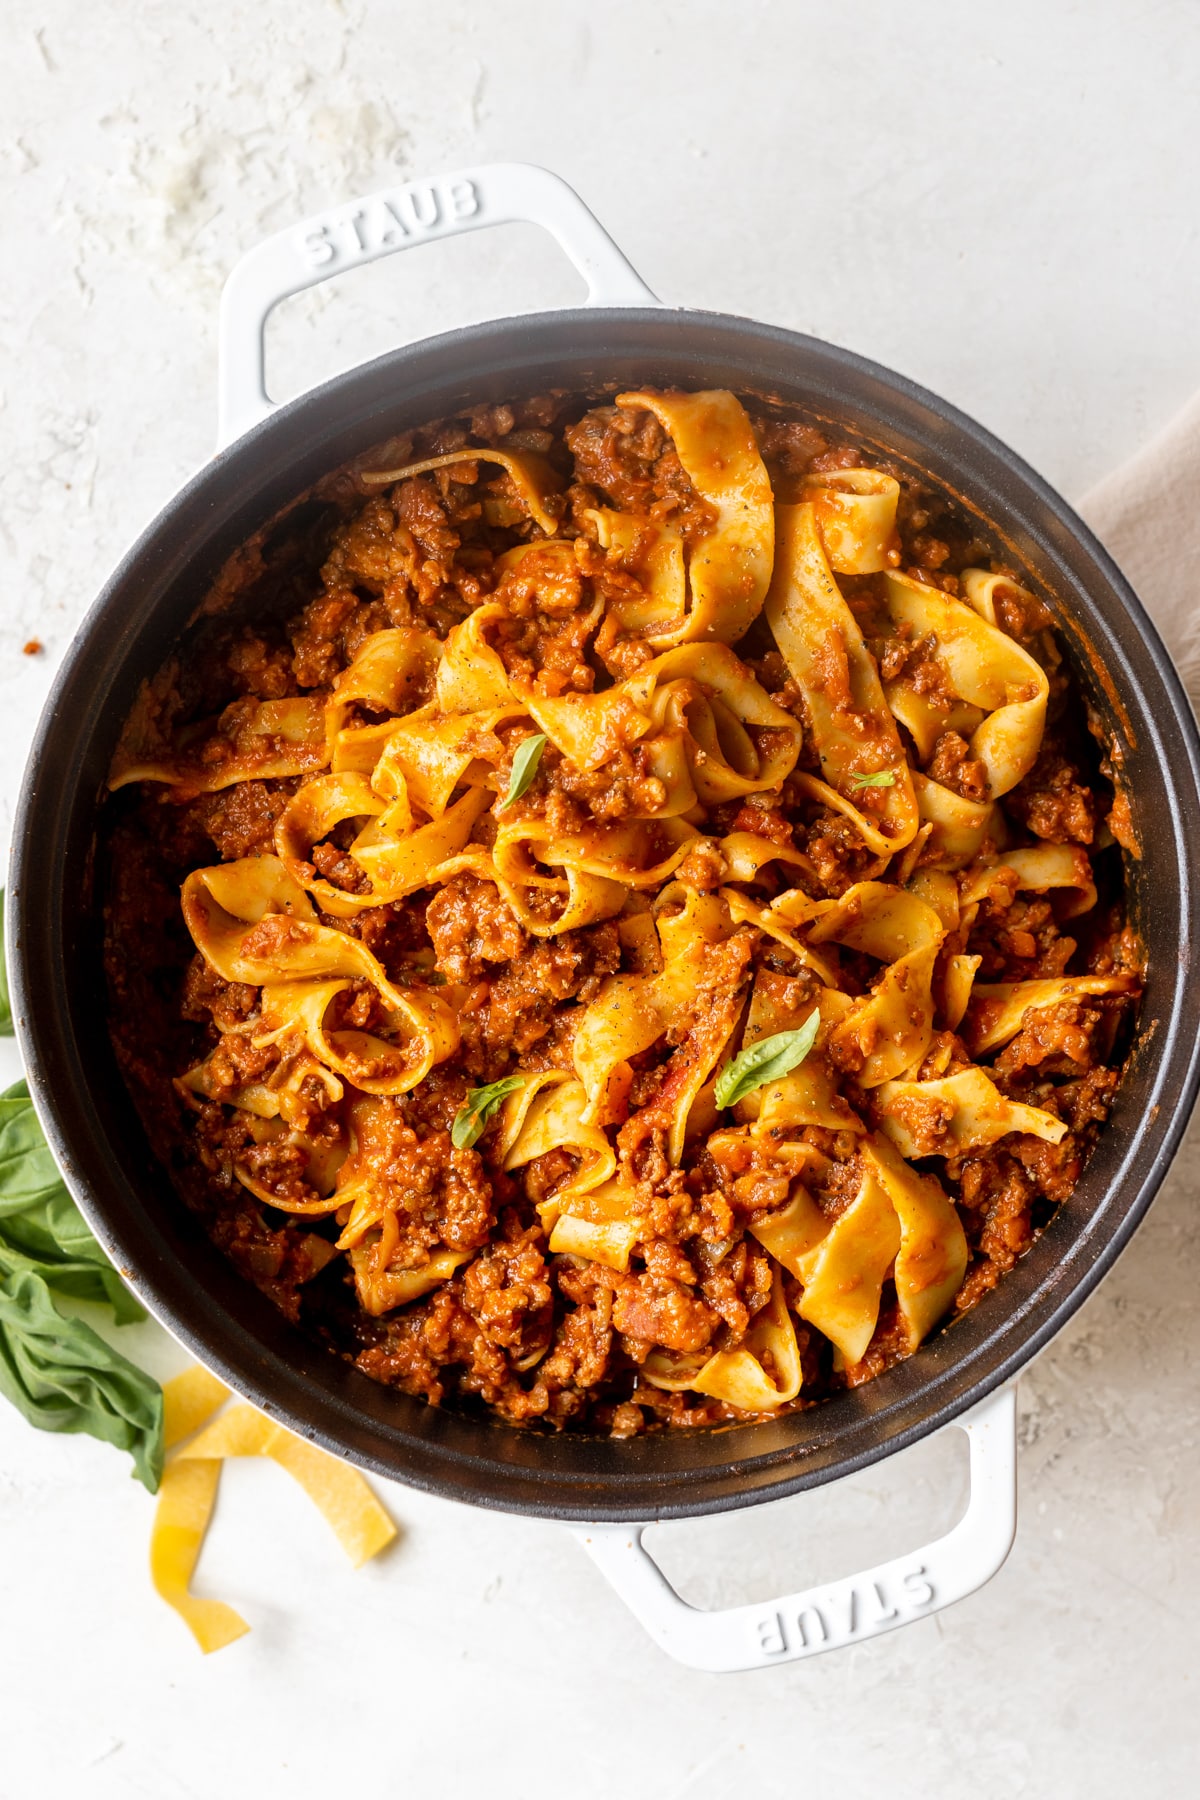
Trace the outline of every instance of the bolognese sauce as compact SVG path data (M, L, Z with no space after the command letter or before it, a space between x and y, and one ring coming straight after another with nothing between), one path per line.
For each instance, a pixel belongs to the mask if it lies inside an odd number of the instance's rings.
M141 692L114 763L104 839L109 1017L117 1057L157 1154L216 1246L295 1323L376 1380L435 1402L487 1408L504 1421L615 1434L759 1418L814 1404L884 1371L997 1284L1071 1193L1113 1102L1140 990L1141 951L1124 915L1122 853L1137 854L1133 823L1042 598L973 515L879 452L729 395L640 391L594 401L558 394L486 408L409 433L332 474L230 560L177 652Z

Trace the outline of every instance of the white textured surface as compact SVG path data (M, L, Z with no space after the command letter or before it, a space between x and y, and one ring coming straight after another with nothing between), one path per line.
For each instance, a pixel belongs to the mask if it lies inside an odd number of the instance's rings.
M962 6L955 0L581 6L572 0L250 6L45 1L2 13L0 375L0 831L6 838L26 745L45 687L83 609L127 543L210 449L216 294L238 250L303 213L404 176L494 157L545 161L573 180L662 296L812 329L900 367L982 418L1071 494L1126 455L1200 382L1196 189L1200 20L1190 0ZM274 1467L232 1468L203 1564L203 1589L235 1601L254 1634L207 1661L148 1588L144 1560L151 1505L107 1447L36 1435L0 1407L0 1794L178 1799L356 1791L722 1798L734 1792L1109 1797L1196 1791L1195 1607L1200 1594L1196 1377L1200 1238L1194 1140L1115 1274L1023 1380L1022 1522L1014 1556L991 1587L944 1618L806 1665L725 1679L692 1675L660 1660L563 1531L389 1491L405 1539L376 1566L351 1576L324 1528ZM955 1445L932 1444L835 1492L734 1519L665 1528L663 1557L693 1599L748 1599L908 1547L948 1523L963 1496ZM531 230L426 249L288 306L271 337L280 393L423 330L575 295L574 278ZM178 1353L149 1325L125 1342L167 1371Z

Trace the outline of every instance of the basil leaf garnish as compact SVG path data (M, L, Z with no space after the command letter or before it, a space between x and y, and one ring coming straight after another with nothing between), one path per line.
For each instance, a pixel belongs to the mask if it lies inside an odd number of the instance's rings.
M162 1467L162 1393L158 1384L110 1346L83 1321L60 1314L51 1293L108 1305L118 1325L146 1316L105 1256L60 1178L22 1080L0 1097L0 1390L35 1427L63 1431L83 1431L131 1451L139 1478L155 1492Z
M517 1074L469 1091L453 1122L451 1133L452 1144L459 1149L472 1147L482 1134L486 1126L507 1096L525 1084L526 1076Z
M159 1384L137 1368L80 1319L63 1317L55 1306L45 1279L31 1269L17 1269L0 1276L0 1390L32 1425L44 1430L87 1433L131 1453L138 1477L151 1492L157 1491L161 1474L163 1447L163 1397Z
M36 1117L24 1080L0 1096L0 1255L7 1265L33 1268L61 1293L110 1306L117 1324L136 1322L146 1314L116 1273L63 1184Z
M764 1084L781 1078L789 1073L805 1059L813 1047L820 1024L820 1011L816 1007L802 1026L760 1039L723 1066L715 1084L716 1104L722 1109L731 1107Z
M508 790L496 811L501 812L508 808L528 790L535 777L547 739L543 733L525 738L514 753Z
M0 888L0 1036L12 1036L14 1032L5 955L4 908L5 900L4 891Z
M869 774L855 774L850 777L853 784L859 789L868 788L882 788L894 786L896 779L895 771L885 770Z

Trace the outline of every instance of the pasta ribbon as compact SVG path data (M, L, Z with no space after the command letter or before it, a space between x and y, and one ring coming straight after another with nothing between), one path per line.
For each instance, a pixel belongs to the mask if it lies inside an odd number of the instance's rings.
M1040 612L1040 604L1029 591L1007 576L975 568L968 568L961 573L960 584L965 601L991 626L1003 628L997 609L997 597L1006 592L1020 601L1025 601Z
M932 975L945 930L937 911L916 894L880 882L860 882L820 915L809 934L810 941L818 944L832 940L868 954L888 964L872 992L855 1002L830 1035L830 1046L843 1066L861 1061L856 1077L861 1087L876 1087L920 1063L933 1036Z
M1010 1100L999 1091L986 1071L972 1066L937 1080L885 1082L877 1091L883 1130L905 1159L931 1155L956 1156L982 1148L1011 1133L1027 1133L1054 1144L1061 1141L1067 1130L1065 1123L1043 1109Z
M852 820L870 850L890 856L910 842L918 830L919 818L910 769L884 695L876 663L867 649L859 625L838 588L823 547L814 503L776 507L777 542L774 572L766 602L766 616L788 668L803 693L824 778L819 788L812 777L800 778L818 798L836 794L837 809ZM873 790L881 810L868 816L850 795L853 775L876 771L893 773L893 784Z
M312 774L326 765L328 757L322 702L306 698L289 698L252 703L234 702L216 723L215 732L199 725L186 729L179 743L166 753L138 757L134 748L123 743L107 783L112 791L141 780L165 784L176 790L179 798L215 792L249 779L277 779Z
M258 1047L301 1039L316 1060L366 1094L383 1095L404 1093L422 1081L434 1065L452 1055L459 1043L459 1031L449 1007L440 995L427 989L393 990L386 1017L391 1036L385 1038L357 1029L326 1030L325 1018L335 998L350 985L343 981L297 981L263 985L261 1004L261 1029L253 1040Z
M867 1164L858 1194L848 1209L834 1221L817 1245L800 1259L795 1272L805 1284L799 1314L831 1340L848 1364L860 1361L869 1346L878 1319L883 1284L895 1262L901 1246L901 1230L896 1211L876 1169Z
M654 682L648 670L629 680L595 693L546 698L530 694L527 698L527 710L542 732L580 770L600 769L624 749L641 740L655 728L650 706Z
M462 873L471 873L479 879L493 882L525 931L534 937L548 938L617 916L626 900L626 891L618 881L586 872L571 861L564 863L561 877L534 871L511 882L496 866L489 852L477 848L450 859L436 870L436 880L445 882ZM516 848L511 859L520 871L527 871L531 865L523 852L520 830L514 836Z
M944 971L941 1010L945 1024L952 1031L957 1030L965 1014L970 998L976 973L983 959L978 955L953 953L947 957Z
M550 1227L549 1248L553 1254L565 1253L600 1262L620 1272L628 1270L630 1256L636 1243L647 1234L647 1226L637 1207L636 1192L621 1180L615 1179L574 1198L569 1210L560 1211Z
M622 1273L628 1269L630 1256L642 1229L636 1221L626 1220L584 1219L575 1214L562 1214L551 1231L548 1247L553 1254L565 1253L600 1262Z
M1059 916L1066 921L1088 911L1096 904L1097 894L1090 861L1085 851L1073 845L1047 844L1006 852L991 864L976 871L964 884L961 897L963 908L976 907L985 898L1010 882L1014 889L1043 893L1062 890L1064 897L1058 908Z
M795 766L802 744L802 729L792 715L774 703L736 655L722 643L685 644L667 652L640 672L642 680L653 676L657 686L656 722L670 723L672 710L682 730L696 796L707 805L778 787Z
M525 1073L522 1084L502 1099L497 1116L498 1120L494 1140L494 1154L501 1167L507 1167L508 1156L520 1139L526 1119L534 1101L544 1089L571 1079L568 1070L550 1068Z
M771 486L747 415L736 397L724 389L693 393L641 391L618 394L617 405L650 410L672 439L680 461L698 495L716 512L715 525L693 544L687 567L689 606L686 618L677 626L655 619L646 640L656 647L705 639L734 644L744 635L762 608L771 574L774 540Z
M651 768L664 776L669 798L665 813L679 813L701 801L710 804L777 787L794 767L801 748L802 730L793 716L774 703L736 655L721 643L686 643L666 652L614 687L595 693L546 699L530 694L524 704L540 728L573 764L582 769L601 768L623 749L640 742L653 746L659 759ZM673 748L682 753L687 769L669 756Z
M429 695L442 652L442 645L434 634L409 626L375 632L363 639L349 665L335 681L325 712L325 726L336 768L341 757L372 728L344 729L350 709L356 705L394 718L420 707Z
M972 801L914 770L912 777L920 818L930 829L925 856L943 868L954 869L965 866L995 848L996 837L1003 828L999 813L993 803Z
M376 1267L377 1255L371 1247L358 1243L349 1248L348 1253L359 1301L365 1311L372 1316L378 1316L424 1296L445 1283L457 1269L470 1260L474 1252L444 1250L433 1253L423 1265L409 1270L380 1269Z
M440 879L442 866L463 850L480 815L487 809L493 795L483 788L469 788L439 816L421 824L414 820L405 789L385 810L374 813L352 843L349 854L367 884L364 891L351 891L307 872L303 864L288 859L289 870L296 882L317 898L323 910L334 917L351 918L362 911L393 903ZM289 845L296 816L290 806L280 821L277 849Z
M503 608L492 601L476 607L463 621L452 629L445 642L436 675L435 689L437 704L444 714L473 713L499 710L513 701L507 672L500 655L487 640L487 626L508 616Z
M647 1126L660 1125L667 1131L669 1160L676 1164L681 1160L690 1110L711 1075L735 1027L741 1004L740 986L713 996L712 1005L702 1007L702 997L710 991L715 951L728 940L735 928L722 898L668 887L660 898L657 925L663 960L662 973L653 976L615 975L607 977L597 997L585 1011L576 1031L573 1049L574 1065L587 1097L584 1121L602 1125L621 1117L633 1076L629 1059L648 1049L686 1018L693 1021L690 1033L673 1053L655 1101L640 1114Z
M821 916L830 906L832 902L811 902L793 889L770 904L764 904L731 888L719 890L734 922L751 924L788 948L805 967L810 968L829 989L836 989L840 981L833 959L822 955L797 934L798 928Z
M807 1260L829 1233L830 1222L801 1180L794 1182L786 1205L763 1218L757 1219L749 1226L752 1234L784 1268L798 1277L800 1268L809 1266Z
M969 1254L964 1231L956 1209L934 1176L919 1174L900 1157L887 1139L876 1134L864 1155L892 1203L900 1226L901 1241L893 1273L898 1305L908 1331L909 1348L915 1349L945 1314L963 1281Z
M318 777L304 784L291 799L276 824L274 839L277 854L286 863L306 860L314 846L325 839L339 825L348 820L376 818L386 810L387 805L361 773L339 772Z
M241 1184L259 1199L280 1211L303 1217L320 1218L336 1211L340 1203L335 1187L337 1175L346 1155L345 1144L325 1138L315 1138L302 1126L289 1129L280 1120L254 1121L249 1124L249 1134L255 1144L283 1143L300 1151L304 1159L303 1189L299 1195L288 1184L273 1185L253 1170L240 1155L234 1162L234 1173ZM312 1238L309 1247L319 1245L329 1249L322 1239ZM303 1196L306 1189L314 1190L317 1197L311 1199Z
M373 1557L397 1536L395 1526L360 1473L289 1432L249 1406L237 1405L212 1420L229 1396L226 1388L205 1370L195 1366L164 1385L165 1436L168 1448L182 1444L169 1459L160 1485L150 1548L151 1578L158 1593L180 1615L205 1654L225 1646L250 1630L242 1616L224 1603L191 1595L190 1584L214 1508L223 1460L231 1456L268 1455L307 1491L356 1568Z
M848 468L807 476L803 484L804 497L813 504L816 524L831 568L837 573L864 574L880 572L896 564L900 554L896 517L900 490L898 481L892 476L867 468Z
M175 1454L181 1463L253 1455L267 1455L295 1479L319 1508L354 1567L361 1567L396 1537L396 1528L358 1471L293 1434L248 1405L236 1405L221 1415Z
M749 1412L771 1412L795 1399L802 1387L802 1368L793 1321L784 1299L780 1270L775 1267L770 1301L754 1318L742 1343L735 1349L715 1353L690 1383L695 1390Z
M811 879L814 873L811 861L803 852L750 832L733 832L720 839L720 849L731 880L749 883L758 880L764 869L776 865L790 873L794 871Z
M305 1052L285 1058L260 1082L247 1082L230 1091L223 1070L218 1070L214 1061L219 1052L213 1052L175 1081L176 1088L187 1102L194 1105L197 1099L222 1100L265 1120L280 1118L289 1126L302 1128L308 1121L314 1109L310 1083L323 1090L329 1103L335 1104L343 1098L343 1082L314 1057Z
M407 795L432 821L443 817L460 782L479 787L487 785L504 750L495 733L497 725L524 716L526 707L514 705L487 711L444 716L437 707L424 708L399 722L385 739L372 780L378 791Z
M465 447L459 450L421 460L392 471L362 471L360 479L368 486L395 485L425 473L482 462L498 465L508 477L523 508L548 537L552 537L557 527L557 516L548 503L560 491L557 479L550 465L542 458L531 452L506 452L489 448Z
M973 1054L979 1056L1000 1048L1015 1036L1038 1011L1089 996L1132 994L1138 991L1140 983L1132 974L1114 974L1106 976L1081 976L1039 979L1013 983L975 984L964 1024L964 1032Z
M327 967L330 957L341 958L342 936L319 926L308 895L277 857L250 857L190 873L182 888L184 921L207 962L226 980L260 985L279 974L277 950L292 962L300 959L305 965L297 974L350 972ZM326 937L338 940L337 946L324 944Z
M627 821L610 825L594 825L585 836L569 837L555 835L551 827L537 820L500 826L492 851L493 865L504 880L514 886L563 890L566 877L545 873L549 869L572 870L604 880L621 891L612 896L614 913L624 905L627 889L658 888L669 879L698 837L696 829L677 817L651 821Z
M612 975L606 978L596 999L589 1005L577 1027L573 1049L574 1064L588 1097L585 1117L589 1123L607 1123L619 1118L632 1081L631 1058L650 1048L663 1035L667 1025L660 1002L659 978L636 975Z
M524 1086L505 1101L497 1149L506 1173L515 1170L554 1150L563 1149L577 1158L574 1172L537 1206L551 1252L577 1255L623 1271L628 1268L630 1252L644 1229L633 1190L616 1177L617 1158L604 1131L586 1121L586 1094L581 1082L561 1071L546 1071L531 1075Z
M587 1095L582 1082L560 1072L549 1072L526 1083L535 1092L511 1096L507 1106L512 1116L503 1122L499 1149L508 1173L555 1149L566 1150L578 1159L574 1173L538 1208L544 1225L550 1231L565 1210L574 1210L573 1202L610 1182L616 1171L616 1155L604 1132L586 1120Z
M182 886L184 920L205 960L226 980L261 986L275 980L326 977L364 977L390 996L398 997L375 958L360 940L320 924L306 892L277 857L256 856L193 871Z
M350 853L372 883L368 905L390 904L436 881L439 865L459 852L466 844L477 819L487 808L492 797L486 790L470 788L439 817L404 834L403 822L386 813L370 823L353 843Z
M376 958L362 941L318 923L307 895L279 859L263 855L195 871L185 880L182 896L184 919L199 951L224 980L260 985L272 995L263 1001L266 1042L281 1032L301 1036L315 1057L344 1074L356 1068L355 1084L383 1082L372 1091L402 1092L416 1085L434 1064L455 1053L460 1035L451 1007L436 993L394 987ZM402 1068L389 1066L386 1074L371 1073L377 1045L354 1033L325 1034L323 1016L339 987L356 978L373 985L404 1044ZM395 1052L386 1046L385 1062L392 1063Z
M952 933L958 930L962 922L963 911L961 903L958 882L954 874L940 867L921 866L911 875L905 885L908 891L916 894L934 909L947 933Z
M1016 642L961 601L936 588L892 572L885 577L888 611L894 623L915 638L931 638L956 697L986 714L970 736L970 752L987 770L991 800L1009 792L1032 767L1041 744L1049 687L1045 672ZM907 684L904 677L889 685L888 696L894 712Z
M982 709L959 699L917 688L904 680L889 682L885 688L887 702L894 716L909 731L921 762L928 761L933 754L938 738L945 732L954 731L969 738L986 717Z
M610 603L609 612L623 633L643 636L651 643L667 641L686 627L687 582L682 535L675 526L611 510L589 509L585 515L595 530L599 546L634 575L643 591L641 598L619 598Z
M784 1298L781 1275L778 1265L773 1271L771 1300L755 1316L739 1346L704 1357L652 1352L642 1367L643 1378L652 1385L670 1391L694 1390L750 1413L772 1413L796 1398L802 1389L802 1367L794 1324Z
M219 1458L168 1462L160 1483L150 1549L150 1571L153 1584L162 1599L177 1612L205 1655L215 1651L245 1635L251 1627L235 1609L220 1601L191 1594L190 1585L216 1502L221 1466Z
M821 1021L812 1048L802 1062L791 1072L764 1085L738 1103L736 1117L752 1121L755 1137L772 1139L787 1131L809 1126L862 1133L865 1127L838 1090L838 1074L830 1067L825 1052L832 1031L843 1022L854 1003L848 996L825 986L816 998ZM753 989L742 1044L743 1049L778 1032L797 1029L812 1010L811 1001L784 1002L770 976L760 973Z
M230 1397L230 1390L203 1365L195 1364L168 1381L163 1385L164 1407L164 1444L168 1451L190 1436L209 1420Z
M920 1176L903 1162L887 1139L876 1134L861 1148L863 1174L857 1196L848 1209L830 1223L800 1183L783 1211L749 1227L769 1251L802 1282L804 1290L798 1309L800 1316L830 1338L848 1365L858 1363L866 1353L877 1326L884 1282L891 1276L912 1349L916 1347L945 1313L962 1281L968 1257L965 1235L953 1205L933 1176Z

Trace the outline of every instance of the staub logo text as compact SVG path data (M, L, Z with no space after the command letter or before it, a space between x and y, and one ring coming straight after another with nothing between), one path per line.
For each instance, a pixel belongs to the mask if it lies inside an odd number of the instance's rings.
M341 214L336 214L298 234L297 247L307 266L329 270L340 264L349 264L422 239L451 224L478 215L482 200L475 182L463 179L445 183L433 182L404 187L366 201Z
M917 1566L901 1575L897 1581L848 1584L822 1597L820 1605L811 1600L757 1616L753 1626L757 1649L764 1659L788 1655L795 1656L840 1644L918 1615L932 1604L935 1595L924 1566Z

